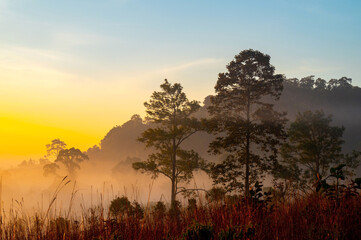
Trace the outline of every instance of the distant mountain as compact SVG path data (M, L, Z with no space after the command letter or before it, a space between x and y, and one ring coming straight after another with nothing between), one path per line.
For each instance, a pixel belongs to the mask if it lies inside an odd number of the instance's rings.
M333 125L345 126L344 138L345 142L344 151L348 152L354 149L361 150L361 88L351 85L351 80L347 78L333 79L327 82L321 79L314 80L312 75L301 80L295 79L289 79L284 82L284 89L281 97L278 102L274 102L276 109L283 112L287 112L287 117L290 121L294 120L296 113L308 110L322 110L327 114L333 114ZM110 130L98 146L91 147L87 152L91 160L117 163L122 162L130 164L130 159L146 159L151 150L145 148L144 144L136 140L148 126L138 115L134 115L132 118L121 126L117 126ZM195 134L184 143L184 148L193 149L199 153L204 158L215 161L219 156L212 156L207 153L209 143L213 140L213 136L203 132ZM195 117L208 117L207 108L211 102L209 96L204 99L203 106Z
M120 126L116 126L111 129L101 141L99 146L95 146L89 149L88 149L87 153L91 160L96 160L106 162L113 162L126 161L128 157L134 157L142 159L146 158L148 154L149 150L146 150L144 144L137 141L137 139L148 127L142 120L139 115L133 115L131 119Z

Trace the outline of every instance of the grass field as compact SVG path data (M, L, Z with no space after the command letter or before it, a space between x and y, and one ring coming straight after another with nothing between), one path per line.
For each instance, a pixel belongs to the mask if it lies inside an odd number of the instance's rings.
M72 216L57 216L45 212L28 216L15 207L8 212L3 211L1 222L1 235L3 240L23 239L137 239L265 239L361 239L361 196L344 197L336 201L318 194L312 194L308 196L298 198L284 203L274 201L266 202L258 200L246 200L237 197L222 199L216 202L211 202L205 199L196 203L191 201L187 206L180 206L170 211L161 203L153 207L146 206L142 207L134 202L123 202L120 207L112 212L108 211L110 207L97 206Z

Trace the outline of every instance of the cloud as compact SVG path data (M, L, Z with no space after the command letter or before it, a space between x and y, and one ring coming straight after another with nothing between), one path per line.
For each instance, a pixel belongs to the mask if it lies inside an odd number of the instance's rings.
M52 87L59 86L64 80L68 80L76 78L76 76L62 70L58 66L67 61L74 58L58 52L40 49L5 45L0 45L0 73L1 85L9 87L23 86L38 86L42 88L51 86Z
M0 60L3 58L20 60L20 58L30 58L30 57L38 59L42 59L47 61L52 60L63 60L65 55L58 52L48 50L33 48L16 46L6 45L1 45L0 47L0 51L2 58L0 58Z
M135 103L141 105L145 98L144 96L148 96L153 90L159 88L159 83L166 78L173 82L180 82L184 88L185 87L191 85L197 90L193 92L191 91L187 92L191 98L198 99L200 96L207 95L203 92L212 92L213 84L210 80L209 74L213 74L216 78L218 69L224 65L225 60L216 58L204 58L200 59L197 59L186 62L160 67L156 67L152 70L144 70L141 65L137 71L121 72L114 72L107 77L107 82L103 81L103 86L110 86L125 95ZM137 95L129 94L129 92L137 92Z
M113 40L109 37L103 36L98 34L84 33L82 33L78 31L73 31L75 32L58 32L54 33L53 38L55 42L61 45L66 44L64 45L77 46L91 45L104 44L109 44Z
M149 80L150 78L154 78L159 76L162 75L176 74L189 69L196 67L207 66L216 64L224 62L224 59L208 58L202 58L204 59L199 59L179 64L171 66L159 68L154 70L149 71L143 74L142 74L130 77L132 78L136 78L137 80L141 80L141 79L145 80Z
M198 66L206 65L210 65L222 62L224 61L223 59L207 58L203 59L201 59L189 62L174 66L157 70L155 72L160 73L158 72L164 73L177 72L181 71Z

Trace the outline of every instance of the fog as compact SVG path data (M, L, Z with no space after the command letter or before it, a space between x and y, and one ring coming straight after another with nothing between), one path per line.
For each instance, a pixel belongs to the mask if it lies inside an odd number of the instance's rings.
M103 206L106 211L110 202L117 196L126 196L132 201L138 201L144 206L160 200L170 203L170 180L161 176L153 180L150 175L139 173L132 168L132 163L136 161L145 160L152 150L145 148L144 144L136 140L150 125L144 122L138 115L134 115L131 119L120 126L116 126L109 131L98 145L89 148L85 153L90 158L80 164L80 168L72 178L68 177L62 182L67 173L63 170L58 171L57 175L53 174L45 176L43 168L46 163L54 161L54 157L47 160L27 160L18 166L7 169L3 168L0 172L2 179L1 199L3 212L8 213L10 209L15 209L24 214L35 212L46 213L57 189L60 185L61 188L51 209L51 214L68 214L69 210L72 214L81 213L92 207ZM287 117L291 122L297 113L309 110L322 110L327 114L333 114L333 125L345 126L344 139L344 153L353 150L361 150L361 92L360 87L341 87L333 89L317 89L311 86L306 87L289 80L285 82L283 93L280 100L275 105L276 109L287 112ZM185 142L183 148L192 149L199 153L203 159L212 162L218 162L222 156L209 155L208 146L214 137L204 132L198 132ZM213 183L206 174L197 171L188 186L192 188L210 189ZM207 108L209 104L209 97L206 97L197 117L207 117ZM356 175L360 176L361 172L359 167ZM204 196L204 191L195 193ZM180 196L179 201L187 201Z
M43 165L36 161L28 161L27 165L23 163L21 166L5 170L1 170L2 182L2 207L5 214L9 213L10 209L14 209L23 214L46 213L57 189L61 188L54 202L51 207L51 214L65 216L69 211L69 206L71 206L70 212L77 215L94 207L103 207L106 213L110 202L118 196L127 196L130 201L136 201L141 203L145 207L161 200L168 204L170 201L169 191L170 187L170 182L167 178L160 176L156 179L152 179L150 175L143 174L132 169L131 162L127 161L117 163L110 161L94 161L90 160L82 163L76 177L72 179L67 176L64 181L61 180L66 176L65 172L60 172L59 176L44 176ZM194 174L194 179L187 185L192 188L202 188L207 189L211 188L211 182L206 174L198 172ZM185 203L186 199L182 197L178 197L180 201ZM200 195L204 195L204 192L199 192Z

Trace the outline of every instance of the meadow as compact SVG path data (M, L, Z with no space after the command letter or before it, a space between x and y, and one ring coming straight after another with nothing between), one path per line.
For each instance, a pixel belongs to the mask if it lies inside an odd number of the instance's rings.
M188 199L186 204L179 204L174 208L170 209L163 202L140 204L124 196L113 199L109 205L101 203L87 209L80 205L82 211L71 214L73 196L65 211L56 211L54 207L57 192L54 193L53 199L46 210L29 215L21 209L22 202L15 201L9 211L2 211L0 229L1 239L7 240L20 239L109 239L218 239L360 239L361 233L361 197L354 190L352 194L342 194L336 200L325 193L313 193L285 198L279 198L275 193L255 195L251 198L246 199L238 195L230 196L205 195L199 194L197 200L193 198ZM63 181L57 190L58 192L67 181Z

